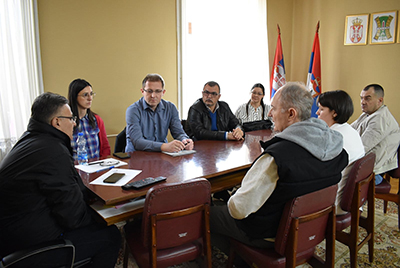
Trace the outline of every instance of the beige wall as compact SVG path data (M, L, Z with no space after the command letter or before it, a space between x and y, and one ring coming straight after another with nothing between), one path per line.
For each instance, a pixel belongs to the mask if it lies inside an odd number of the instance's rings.
M80 77L88 80L97 94L92 109L103 117L108 134L116 134L125 126L125 109L140 98L141 81L146 74L152 72L160 73L166 81L167 92L164 98L177 104L177 58L176 5L175 0L64 0L60 1L48 0L38 0L40 39L45 90L67 95L68 84L74 79ZM320 35L322 74L322 91L344 89L352 96L355 106L355 112L350 122L360 115L359 95L362 88L369 83L381 83L386 91L385 103L389 106L396 119L400 122L400 108L396 101L399 97L400 44L383 45L343 46L345 15L394 10L400 10L400 1L394 0L377 1L373 0L267 0L268 31L270 51L270 64L272 64L277 38L276 23L280 24L287 76L288 80L306 82L309 61L317 20L321 22Z
M177 102L177 67L176 12L175 0L117 0L64 0L60 1L48 0L38 0L40 42L41 46L42 62L45 91L51 91L67 96L68 86L71 81L76 78L83 78L89 81L97 94L91 108L105 120L107 134L116 134L125 127L125 109L142 96L140 90L142 81L147 73L160 73L166 81L166 90L165 98L175 103Z

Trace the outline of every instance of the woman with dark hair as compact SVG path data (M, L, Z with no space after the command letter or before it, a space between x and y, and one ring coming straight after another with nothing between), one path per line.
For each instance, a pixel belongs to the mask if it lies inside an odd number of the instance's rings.
M351 97L343 90L336 90L323 93L320 95L317 101L319 108L316 113L319 119L325 121L330 128L342 134L343 138L343 147L348 154L348 165L342 172L342 178L338 185L338 190L336 200L336 214L338 215L348 213L341 209L340 204L344 187L346 184L349 173L354 162L365 155L364 147L361 138L356 130L350 126L347 122L354 110Z
M251 96L250 100L246 103L241 105L237 110L235 114L241 124L248 122L250 122L269 119L267 115L270 109L270 105L265 105L263 99L265 95L265 88L260 82L252 86L251 92Z
M104 123L102 119L90 109L95 94L90 83L83 79L75 79L69 84L68 100L73 114L78 117L75 128L74 127L73 137L71 144L73 151L74 158L77 159L77 153L76 155L77 146L76 142L79 132L82 132L86 140L88 158L96 158L110 155L111 152L109 143L106 134Z

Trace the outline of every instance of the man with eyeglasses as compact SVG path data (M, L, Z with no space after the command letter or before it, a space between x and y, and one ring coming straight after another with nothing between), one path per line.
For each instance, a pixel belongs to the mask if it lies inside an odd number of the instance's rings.
M22 250L43 242L55 240L60 238L70 240L75 248L75 262L91 258L91 267L114 267L117 259L121 241L120 231L114 225L106 227L99 224L95 219L96 215L87 203L89 199L88 192L74 166L72 155L71 141L76 118L72 113L67 99L57 94L47 92L42 94L35 99L31 109L32 114L26 131L8 155L4 158L0 164L0 256L4 256L18 250ZM58 267L63 264L62 259L57 257L54 252L48 259L32 260L21 266L28 267Z
M184 150L192 150L194 147L194 142L188 136L183 129L176 106L172 103L161 98L165 93L164 84L164 79L158 74L149 74L143 79L141 90L143 97L126 109L126 120L127 124L126 133L127 142L125 152L140 151L154 151L177 152ZM171 134L174 139L169 143L167 139L168 130L170 130Z
M188 135L194 140L242 140L244 137L244 133L240 126L239 120L235 116L227 103L219 100L221 96L220 91L220 87L218 83L213 81L209 81L204 85L202 93L203 97L199 99L189 108L188 119L186 125Z

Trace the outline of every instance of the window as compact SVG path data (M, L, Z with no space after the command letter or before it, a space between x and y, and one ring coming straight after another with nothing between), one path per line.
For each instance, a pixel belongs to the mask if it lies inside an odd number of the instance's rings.
M249 101L251 87L256 83L262 83L267 89L269 85L269 70L266 16L266 0L201 0L180 0L178 4L178 44L179 87L178 105L182 119L186 119L189 108L201 96L201 92L205 83L212 80L218 82L221 88L221 100L227 102L234 114L239 105Z

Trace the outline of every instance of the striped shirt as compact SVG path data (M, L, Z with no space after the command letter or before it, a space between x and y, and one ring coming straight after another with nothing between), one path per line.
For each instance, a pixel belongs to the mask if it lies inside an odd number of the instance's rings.
M96 123L96 127L94 128L93 128L89 125L89 121L87 113L80 121L79 127L74 131L73 135L73 139L71 140L71 144L73 151L73 156L76 161L77 159L77 146L76 141L78 137L78 132L83 132L84 135L83 135L86 141L86 148L89 160L91 158L96 158L100 157L99 139L98 134L99 134L99 130L96 119L95 118Z
M241 125L242 124L246 122L249 122L262 120L262 108L261 104L256 110L249 102L249 104L245 103L240 106L237 110L235 114L235 115L238 119ZM268 119L272 119L267 116L270 109L270 105L265 105L264 112L264 120ZM248 116L246 112L246 107L248 104Z

